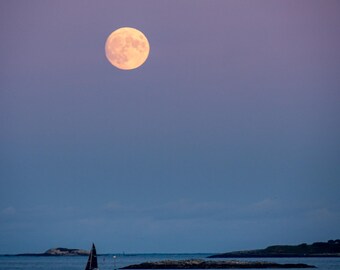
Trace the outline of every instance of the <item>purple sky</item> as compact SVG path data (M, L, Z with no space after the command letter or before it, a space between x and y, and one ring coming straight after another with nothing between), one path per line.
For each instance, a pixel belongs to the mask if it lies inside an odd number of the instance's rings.
M213 252L264 247L271 244L292 244L340 238L340 1L319 0L245 1L169 1L36 1L7 1L0 2L0 240L0 253L39 252L58 246L86 248L94 241L100 252ZM107 36L116 29L124 26L134 27L145 33L151 46L149 58L141 68L130 71L120 71L106 61L104 47Z

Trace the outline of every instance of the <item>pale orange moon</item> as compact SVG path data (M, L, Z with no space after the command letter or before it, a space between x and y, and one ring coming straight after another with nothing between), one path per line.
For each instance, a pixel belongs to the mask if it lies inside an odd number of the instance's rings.
M116 30L110 34L106 41L105 48L106 57L111 64L116 67L123 70L129 70L137 68L141 66L145 62L148 57L150 50L150 46L148 41L144 34L138 30L134 28L127 27L123 27Z

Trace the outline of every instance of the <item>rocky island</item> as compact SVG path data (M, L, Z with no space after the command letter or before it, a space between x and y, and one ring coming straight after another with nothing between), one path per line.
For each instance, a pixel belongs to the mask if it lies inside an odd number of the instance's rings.
M271 262L265 262L243 261L238 261L234 260L226 261L216 261L194 260L165 260L167 261L149 262L145 262L140 264L132 265L121 268L122 269L269 269L267 268L274 269L272 268L278 269L301 268L315 268L315 266L300 263L296 264L282 264Z
M80 249L72 249L64 248L58 247L60 248L55 248L49 249L43 253L30 253L18 254L15 256L87 256L89 255L89 251L84 250Z
M252 250L241 251L237 251L219 254L209 256L209 258L259 258L282 257L340 257L340 240L339 239L335 240L330 240L327 242L317 242L309 245L305 243L298 245L280 245L270 246L264 249Z

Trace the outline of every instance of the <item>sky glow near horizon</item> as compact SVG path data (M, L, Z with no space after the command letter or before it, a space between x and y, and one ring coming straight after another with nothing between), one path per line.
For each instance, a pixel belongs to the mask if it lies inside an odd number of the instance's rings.
M114 252L220 252L264 247L273 244L298 244L339 238L340 232L340 49L340 1L191 1L63 1L49 2L34 0L30 1L2 1L0 5L0 220L0 253L42 252L52 247L89 248L93 241L99 253ZM138 70L118 71L106 60L104 47L107 36L114 30L125 26L137 28L146 34L152 48L148 59Z

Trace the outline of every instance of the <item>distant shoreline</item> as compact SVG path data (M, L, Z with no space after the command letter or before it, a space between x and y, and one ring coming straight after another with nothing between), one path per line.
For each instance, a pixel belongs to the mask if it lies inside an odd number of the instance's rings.
M264 249L252 250L238 251L230 252L209 256L209 258L293 258L297 257L299 258L312 257L321 258L340 257L340 240L339 239L335 240L330 240L327 242L316 242L309 245L305 243L298 245L280 245L270 246Z
M198 252L190 253L186 252L180 253L159 253L151 252L149 253L108 253L98 254L97 252L97 256L110 256L129 257L144 255L148 256L149 255L165 255L163 256L170 255L168 256L177 255L204 255L208 257L216 253L208 252L210 253L202 252ZM20 256L25 257L25 256L30 257L28 256L37 257L53 257L74 256L88 256L88 254L72 255L54 255L42 253L22 253L18 254L0 254L0 256L5 257L16 257Z
M41 253L24 253L22 254L0 254L1 257L61 257L80 256L84 256L86 257L88 255L80 255L82 254L76 255L52 255ZM98 254L97 256L104 256L99 254Z
M189 253L148 253L124 254L126 253L119 254L115 253L97 254L99 256L105 256L109 255L124 256L153 255L159 254L164 255L184 254L193 255L206 255L207 258L340 258L340 239L336 240L330 240L327 242L317 242L309 245L304 243L297 245L280 245L270 246L264 249L237 251L222 253ZM51 257L74 256L89 256L89 251L80 249L58 248L53 248L41 253L32 253L10 254L0 254L0 256L9 256L16 257L14 256L37 257Z
M0 255L1 256L10 256L15 257L19 256L28 257L51 257L70 256L87 256L89 255L89 251L80 249L74 249L64 248L58 247L60 248L53 248L48 250L43 253L31 253L11 254L4 254Z
M210 257L213 256L217 256L213 254L215 253L137 253L133 254L120 254L117 256L125 257L137 256L142 255L167 255L171 256L172 255L196 255L203 254L207 255L207 258L263 258L339 258L340 254L338 255L331 254L329 255L326 254L314 255L266 255L261 256L259 255L250 256L252 255L247 255L224 257ZM83 257L87 257L87 255L50 255L42 253L25 253L21 254L0 254L0 257L76 257L78 256ZM98 257L109 256L116 256L118 255L115 253L106 253L104 254L97 254Z

